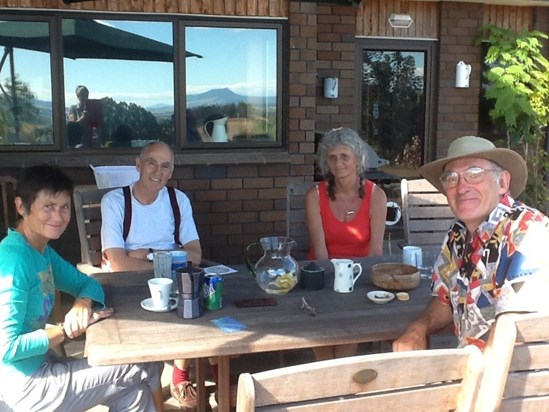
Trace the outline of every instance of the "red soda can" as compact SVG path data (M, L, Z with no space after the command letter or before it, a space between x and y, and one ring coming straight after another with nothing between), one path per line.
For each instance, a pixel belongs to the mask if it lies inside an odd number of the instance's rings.
M213 274L206 274L204 282L204 305L207 310L218 310L222 308L222 299L223 279L221 276Z

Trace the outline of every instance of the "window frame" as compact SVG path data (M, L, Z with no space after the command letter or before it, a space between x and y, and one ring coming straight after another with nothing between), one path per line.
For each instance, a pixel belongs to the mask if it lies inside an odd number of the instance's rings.
M425 116L424 121L425 125L424 148L422 156L424 164L435 159L436 153L435 119L436 119L435 89L437 82L437 64L438 48L439 44L437 39L409 39L361 37L357 37L355 51L355 71L357 74L355 77L355 85L357 92L355 96L355 123L358 128L361 124L362 102L362 66L364 50L389 51L420 52L424 52L426 57L424 82L425 92Z
M0 20L48 22L50 30L50 59L53 133L54 139L52 144L44 145L0 145L0 152L26 152L70 154L79 154L108 156L124 153L138 153L140 149L130 147L93 149L95 148L77 149L67 147L65 91L61 25L62 19L83 19L155 22L167 22L172 24L174 55L173 67L174 107L176 118L174 133L174 149L176 154L189 151L210 153L232 151L248 151L252 149L287 149L287 99L289 55L288 50L289 34L289 24L287 18L270 18L203 16L164 14L107 13L60 11L25 11L1 10ZM276 43L276 83L276 141L249 141L218 143L207 142L190 144L185 142L186 118L185 53L180 51L186 50L185 37L185 27L202 25L209 27L275 29L277 38Z

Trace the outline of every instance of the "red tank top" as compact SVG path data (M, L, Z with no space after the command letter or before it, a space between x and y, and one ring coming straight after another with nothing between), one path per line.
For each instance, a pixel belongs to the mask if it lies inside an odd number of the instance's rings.
M327 249L329 258L340 258L368 256L371 236L370 225L370 202L374 183L365 179L365 194L358 212L351 221L343 222L339 221L333 214L330 204L330 199L328 194L326 181L320 182L318 186L320 211ZM313 248L311 246L309 254L309 259L315 259Z

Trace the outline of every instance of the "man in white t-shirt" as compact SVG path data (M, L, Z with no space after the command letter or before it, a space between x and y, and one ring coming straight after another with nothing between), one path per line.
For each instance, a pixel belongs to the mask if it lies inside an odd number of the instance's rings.
M109 192L103 197L101 204L102 221L101 236L103 254L111 271L145 270L154 268L146 255L152 250L167 250L182 249L187 252L187 260L197 265L201 262L201 246L192 214L192 208L188 198L182 191L174 190L178 208L172 206L166 184L172 175L174 167L174 154L170 146L158 140L145 146L136 160L136 167L140 174L139 180L130 186L131 202L131 221L128 228L124 225L126 208L123 189L119 188ZM182 407L191 408L196 407L196 393L190 381L188 369L191 360L175 360L172 379L170 387L172 396L177 399ZM180 212L178 237L174 233L177 225L174 213L177 208ZM125 228L128 234L125 238Z
M175 219L166 184L171 177L174 167L174 155L170 147L162 142L154 142L144 147L140 155L136 160L136 167L140 174L139 180L130 186L131 194L131 224L125 241L123 236L124 228L125 201L122 188L108 192L101 201L102 225L101 232L102 250L112 271L152 269L152 263L146 258L150 250L172 250L181 248L188 252L187 260L199 265L201 258L201 246L192 214L192 208L188 198L182 191L174 190L180 211L179 247L174 241Z

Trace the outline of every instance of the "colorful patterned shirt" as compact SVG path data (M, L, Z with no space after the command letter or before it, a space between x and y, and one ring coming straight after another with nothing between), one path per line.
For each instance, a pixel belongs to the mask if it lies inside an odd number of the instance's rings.
M436 262L433 275L433 291L441 301L452 306L454 323L460 346L474 344L483 348L490 328L498 314L506 312L535 312L543 309L545 301L549 295L549 261L547 257L549 240L549 219L538 210L528 207L506 195L488 217L470 237L467 242L467 229L462 221L456 221L450 229L443 243L442 250Z

